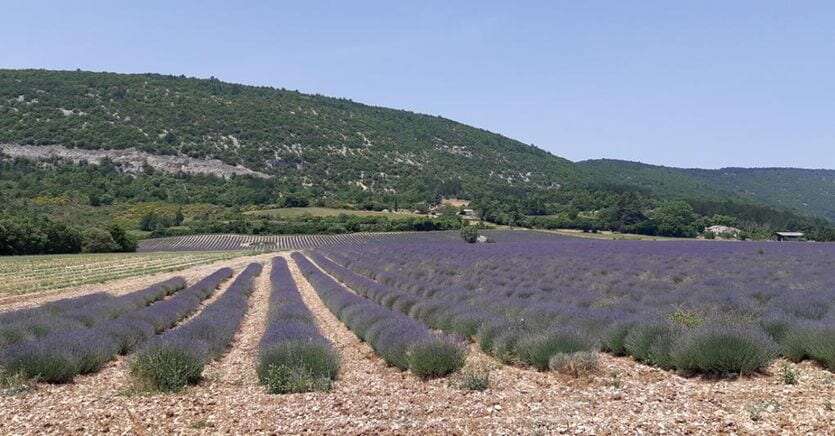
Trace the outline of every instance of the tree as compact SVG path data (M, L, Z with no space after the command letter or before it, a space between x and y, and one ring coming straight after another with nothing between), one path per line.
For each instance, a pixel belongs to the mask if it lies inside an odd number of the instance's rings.
M284 198L283 203L283 207L287 208L296 207L306 207L310 204L307 198L296 195L289 195Z
M89 253L101 253L118 251L120 247L113 239L109 232L98 228L90 228L85 231L82 246L82 251Z
M126 231L120 226L114 224L109 228L109 232L113 241L118 247L117 251L126 252L135 252L137 247L137 243L136 239L126 233Z
M174 224L176 226L181 226L184 221L184 216L183 211L181 206L180 208L178 208L175 215Z
M479 235L478 229L474 226L467 225L462 227L460 232L462 239L469 243L473 243L477 242Z
M650 213L650 218L653 222L658 234L663 236L692 237L696 235L697 231L694 226L697 217L693 209L686 201L667 201L663 202Z

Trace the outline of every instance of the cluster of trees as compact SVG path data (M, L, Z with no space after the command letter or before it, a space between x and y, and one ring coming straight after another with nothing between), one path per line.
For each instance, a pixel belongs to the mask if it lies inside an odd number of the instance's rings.
M122 227L112 226L105 229L95 227L79 228L54 221L44 216L0 216L0 255L64 254L87 252L88 253L113 252L130 252L136 250L136 240L129 236Z
M176 211L175 215L170 215L153 212L149 212L141 217L139 225L139 229L145 231L155 231L165 229L171 227L181 226L185 219L181 208Z
M598 194L598 198L589 197L589 202L582 209L574 204L549 203L540 199L529 199L525 202L505 202L495 199L481 199L477 204L483 219L500 224L533 228L556 229L560 228L575 229L591 232L603 230L659 236L684 237L695 237L702 233L707 226L720 225L740 228L741 232L737 236L743 239L767 239L776 231L803 231L811 240L824 241L835 241L835 226L821 219L800 216L784 210L778 210L764 206L730 201L686 200L660 200L640 193L627 191L619 193L610 192Z

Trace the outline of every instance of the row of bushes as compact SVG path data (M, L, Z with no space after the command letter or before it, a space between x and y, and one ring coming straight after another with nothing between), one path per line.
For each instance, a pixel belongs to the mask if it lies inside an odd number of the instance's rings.
M399 311L428 325L432 328L478 340L483 350L503 361L527 364L541 370L547 369L551 357L560 353L570 353L593 350L596 344L586 336L578 331L562 328L557 328L544 331L532 331L522 324L510 322L507 318L439 294L427 297L422 297L401 291L356 273L332 261L321 254L314 252L311 256L321 267L357 292L382 305Z
M141 290L119 296L103 292L65 299L49 303L33 308L9 312L0 316L0 347L19 342L41 338L54 331L65 331L91 327L100 322L115 319L127 313L149 305L185 288L185 280L181 277L174 277Z
M157 334L167 330L199 308L201 302L210 296L221 283L232 275L231 268L222 268L198 282L166 299L107 321L98 323L92 327L56 332L39 339L12 344L0 353L0 365L6 373L53 383L70 382L76 375L95 372L119 354L127 354Z
M167 392L177 391L189 384L194 384L199 380L207 363L223 353L232 340L242 321L248 307L248 300L253 290L253 280L262 270L261 263L252 263L243 270L225 292L196 316L177 328L169 330L148 343L137 352L130 365L130 373L145 387Z
M455 372L463 366L466 355L465 345L450 338L444 338L434 335L425 325L399 313L386 308L352 292L322 272L305 257L297 252L292 255L305 277L309 280L324 303L339 319L361 339L368 343L387 363L403 370L409 370L418 377L425 378L439 377Z
M765 368L778 356L779 348L772 338L756 326L743 325L704 324L691 327L668 321L623 323L611 327L606 333L602 344L604 349L616 355L631 355L639 361L666 369L695 373L722 375L735 374L750 374Z
M339 370L339 356L329 341L323 337L316 325L314 317L303 301L296 284L291 275L285 259L278 257L273 260L271 275L271 289L266 330L260 342L257 372L260 383L266 386L269 393L287 393L329 389Z
M554 356L594 350L600 348L617 355L630 355L643 362L665 368L694 373L717 374L742 374L754 372L767 366L776 357L778 348L774 341L758 327L716 326L689 329L682 325L667 321L619 323L607 329L602 340L576 327L553 325L546 328L509 317L500 310L492 311L467 300L456 298L456 289L434 292L430 295L419 295L403 291L352 271L318 253L311 255L320 266L356 291L381 304L404 313L442 331L458 333L477 340L481 349L506 363L522 363L541 370L549 369L549 362ZM385 280L389 275L383 274L379 278ZM827 354L818 350L818 355Z

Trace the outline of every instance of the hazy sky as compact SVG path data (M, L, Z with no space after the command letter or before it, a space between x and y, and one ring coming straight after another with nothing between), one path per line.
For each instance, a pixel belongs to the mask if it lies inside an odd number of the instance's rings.
M440 115L519 139L573 160L606 157L688 167L752 166L790 166L835 168L835 1L488 1L199 1L0 1L0 68L38 68L181 74L280 87L347 98L366 103Z

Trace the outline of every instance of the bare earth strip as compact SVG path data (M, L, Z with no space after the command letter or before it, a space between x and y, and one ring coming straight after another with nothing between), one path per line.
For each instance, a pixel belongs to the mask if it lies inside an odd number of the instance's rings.
M410 375L389 367L327 310L291 260L290 267L304 299L313 312L323 332L338 348L344 365L331 392L270 396L256 382L254 371L258 340L264 326L269 287L267 267L259 278L244 323L228 354L208 367L204 382L177 395L131 395L124 361L115 362L102 373L81 378L75 383L62 386L41 385L31 392L0 398L0 434L93 433L101 432L163 434L250 433L336 433L345 434L410 433L586 434L683 433L709 434L720 433L764 434L791 433L830 434L835 426L835 414L827 401L835 401L835 375L810 363L787 364L800 372L799 385L784 385L780 375L782 360L771 367L769 375L733 380L712 381L685 378L636 363L630 359L602 356L600 374L581 379L499 364L473 347L469 360L486 362L497 367L491 374L491 388L484 392L467 392L448 387L446 379L421 382ZM238 272L247 260L236 259Z

